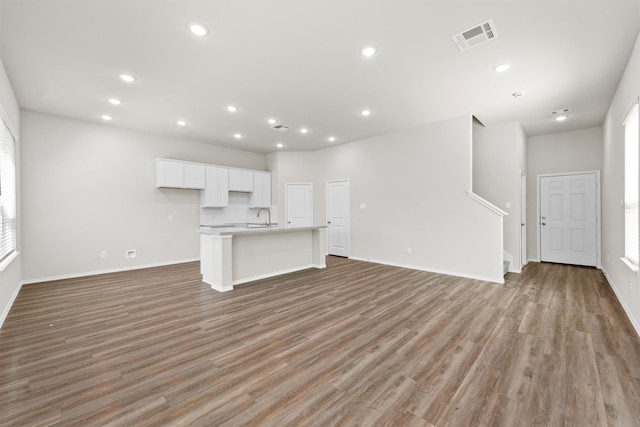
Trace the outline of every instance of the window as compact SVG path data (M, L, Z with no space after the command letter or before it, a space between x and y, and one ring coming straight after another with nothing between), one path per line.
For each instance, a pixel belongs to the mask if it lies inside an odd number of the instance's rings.
M633 270L637 271L640 260L640 245L639 238L640 233L639 224L640 220L639 213L639 172L640 154L639 150L640 128L640 115L638 102L637 98L632 105L623 122L625 143L624 150L625 165L624 166L624 196L625 218L625 258L623 259Z
M17 227L16 220L16 190L15 139L5 121L0 118L0 264L12 255L16 250L16 231Z

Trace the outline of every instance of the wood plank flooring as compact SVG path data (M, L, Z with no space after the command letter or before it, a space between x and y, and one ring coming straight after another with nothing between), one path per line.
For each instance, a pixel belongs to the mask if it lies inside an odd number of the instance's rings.
M198 262L186 264L24 286L0 332L0 425L5 426L423 426L640 426L640 341L599 270L550 264L530 264L521 275L509 274L504 285L329 257L327 270L310 270L243 285L228 293L217 293L200 281Z

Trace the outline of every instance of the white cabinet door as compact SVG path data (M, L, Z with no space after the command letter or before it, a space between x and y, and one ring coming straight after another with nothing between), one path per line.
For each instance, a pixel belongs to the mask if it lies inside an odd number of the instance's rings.
M156 159L156 187L178 188L187 189L203 189L205 186L205 165L168 159Z
M229 205L228 199L229 185L228 177L229 179L228 169L210 166L206 166L206 185L201 197L201 207L225 207Z
M156 187L180 188L184 188L184 164L181 162L162 159L156 159Z
M258 172L257 170L254 174L254 188L250 198L250 207L256 208L267 207L267 208L271 206L271 173L267 172Z
M184 163L184 188L191 189L205 189L205 166L201 164Z
M254 189L254 172L249 170L233 169L229 169L229 191L246 192L252 192Z

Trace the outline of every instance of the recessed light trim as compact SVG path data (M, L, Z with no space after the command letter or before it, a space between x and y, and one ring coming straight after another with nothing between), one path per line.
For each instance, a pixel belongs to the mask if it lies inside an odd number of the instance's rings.
M132 83L137 80L136 79L135 77L129 74L124 73L120 73L122 74L119 74L119 78L123 81L127 83Z
M336 140L337 139L333 136L330 136L328 139L329 142L335 142Z
M300 133L305 134L307 134L309 132L307 128L301 128L300 131Z
M188 122L184 120L177 120L177 122L176 122L178 126L183 127L187 126L188 124Z
M105 114L100 117L105 121L109 121L113 120L113 117L109 115Z
M188 27L191 33L199 37L203 37L207 35L208 35L209 31L208 28L201 24L194 22L188 24Z
M240 139L244 136L243 135L239 133L235 133L234 136L235 139Z
M364 117L367 117L371 115L371 111L367 109L365 109L361 111L361 115Z
M506 72L511 66L511 64L507 63L503 63L505 64L500 64L495 66L493 69L495 72L500 73Z
M228 112L233 113L237 112L239 108L233 105L228 105L226 108Z
M554 118L554 120L558 122L562 122L567 120L568 118L569 117L565 115L561 115Z
M277 122L277 120L273 118L269 118L268 121L269 124L271 125L275 125Z
M376 48L372 46L366 46L368 47L364 47L361 51L361 54L365 57L370 57L376 54Z
M281 143L277 143L276 146L278 148L283 148L284 146L284 144L280 142Z
M122 103L122 101L120 99L116 98L109 98L108 100L110 104L115 105L121 105Z

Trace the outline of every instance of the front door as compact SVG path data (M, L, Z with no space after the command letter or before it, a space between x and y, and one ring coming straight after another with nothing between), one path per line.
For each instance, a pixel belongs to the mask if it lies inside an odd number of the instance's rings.
M313 225L313 209L312 205L313 197L312 184L308 183L295 184L285 183L286 217L286 222L285 226L288 228L295 227L305 227Z
M349 256L349 180L327 181L326 194L327 224L328 229L327 232L328 254L346 257Z
M596 193L597 189L595 172L586 174L547 176L540 177L540 227L541 261L590 266L597 266L597 200Z

